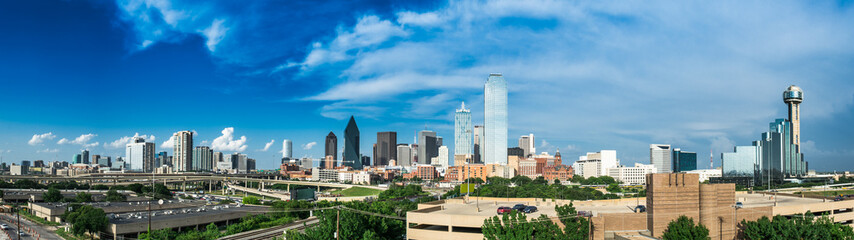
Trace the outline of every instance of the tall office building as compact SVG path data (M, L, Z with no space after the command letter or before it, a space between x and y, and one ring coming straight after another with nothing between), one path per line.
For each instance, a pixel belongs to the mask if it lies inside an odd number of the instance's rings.
M535 139L533 134L528 134L530 135L524 135L520 137L518 147L522 149L523 151L523 156L526 157L536 154L535 143Z
M689 152L683 151L679 148L673 148L671 157L672 161L673 172L685 172L690 171L697 170L697 154L694 152Z
M87 150L82 150L81 154L82 158L82 163L86 164L90 164L90 158L89 153L91 153Z
M170 165L172 163L168 163L167 159L168 155L167 152L163 151L157 153L155 161L155 168L158 167L165 165Z
M484 112L484 122L486 142L484 163L489 164L499 164L506 165L508 160L507 158L508 110L508 97L507 84L503 76L499 74L494 73L489 75L484 88L484 101L485 105Z
M460 109L455 110L455 126L454 145L455 143L454 155L468 155L473 154L472 145L472 134L473 132L471 118L471 113L470 109L466 109L463 101Z
M473 151L474 155L472 159L474 163L483 163L483 157L485 153L485 147L484 126L474 126L473 139Z
M326 159L331 156L331 159L333 168L337 167L338 147L337 141L337 137L334 133L330 131L325 140L325 154L324 159Z
M143 138L139 137L135 137L132 142L126 145L126 161L128 164L130 170L135 171L151 172L153 169L154 160L155 156L155 144L151 142L146 142Z
M388 165L389 161L397 158L397 132L377 132L377 142L375 146L376 152L374 158L373 166L384 166Z
M803 101L803 92L798 86L792 85L786 89L783 93L783 98L788 107L788 119L792 125L791 143L800 146L800 121L799 117L800 113L800 105Z
M193 138L193 132L187 131L181 131L173 134L175 137L173 148L174 161L175 166L175 170L180 172L193 170L192 162Z
M99 164L99 162L101 158L101 156L97 154L95 154L90 157L90 163L93 164L97 164L95 165Z
M71 163L73 164L82 163L82 154L75 154L72 159Z
M214 167L213 168L214 163L213 158L213 152L210 147L204 146L196 146L193 151L192 166L192 171L199 171L208 172L213 171Z
M803 159L803 154L799 152L799 146L793 143L793 124L785 119L776 119L775 122L770 123L770 131L762 134L762 139L754 142L754 146L756 146L759 158L757 164L758 171L755 175L757 184L782 183L784 178L788 176L800 176L806 174L808 165Z
M672 172L671 145L655 144L650 144L650 164L654 165L657 169L657 173L668 173Z
M284 139L283 142L283 148L282 152L283 154L283 158L293 158L292 149L293 151L292 142L292 141L288 139Z
M413 157L413 152L411 147L407 144L398 144L397 147L397 155L396 159L397 163L398 166L402 166L404 167L411 166Z
M755 170L755 163L757 163L758 156L757 147L755 146L734 146L734 152L721 154L722 164L722 175L725 177L753 177Z
M363 166L360 151L360 133L357 125L353 116L351 117L344 132L344 140L345 140L343 165L351 167L355 169L361 170Z
M438 148L439 146L435 132L427 130L423 130L419 132L418 139L418 149L416 157L419 164L431 164L431 158L438 156Z
M215 172L219 170L218 164L219 166L219 163L224 161L224 157L222 152L213 152L212 157L212 166Z
M449 159L449 152L447 146L440 146L438 149L438 156L436 157L437 161L433 163L431 163L435 166L441 167L442 169L446 169L450 166Z

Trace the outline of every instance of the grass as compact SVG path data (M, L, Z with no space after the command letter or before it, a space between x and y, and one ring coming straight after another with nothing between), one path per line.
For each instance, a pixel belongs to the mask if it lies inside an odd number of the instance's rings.
M81 238L70 233L65 231L64 228L59 228L54 232L61 237L66 240L83 240L83 238Z
M801 192L806 196L817 196L828 197L832 197L840 195L847 195L854 194L854 190L833 190L829 191L823 191L805 192Z
M359 187L351 187L351 188L340 190L333 191L330 193L337 194L341 194L345 197L351 197L370 196L377 195L383 191L383 190Z

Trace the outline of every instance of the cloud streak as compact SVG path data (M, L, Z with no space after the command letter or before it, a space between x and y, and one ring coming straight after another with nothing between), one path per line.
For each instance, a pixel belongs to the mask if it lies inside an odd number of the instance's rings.
M248 146L246 144L247 140L246 136L241 136L235 140L234 127L228 127L221 131L222 135L214 139L212 143L212 149L216 151L224 151L241 152L245 151Z
M52 140L56 138L56 137L52 132L48 132L48 133L41 134L37 134L33 135L31 139L27 143L32 146L36 146L41 144L47 140Z

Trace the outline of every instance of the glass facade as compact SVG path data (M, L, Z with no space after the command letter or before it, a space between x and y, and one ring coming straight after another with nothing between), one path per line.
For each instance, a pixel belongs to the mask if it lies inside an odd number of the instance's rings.
M471 111L468 109L466 109L464 103L462 103L461 108L455 111L455 137L454 141L455 147L454 155L461 155L472 154L472 132Z
M688 171L697 170L697 154L694 152L684 152L677 148L673 150L672 154L673 168L673 172L684 172Z
M752 177L754 173L756 163L758 158L757 147L755 146L734 146L734 152L728 153L722 153L721 157L722 159L722 173L724 177L742 177L747 176Z
M485 164L507 164L507 160L508 108L508 95L507 84L504 78L501 74L490 74L485 85L484 94L484 100L485 106L484 110L485 120L485 142L483 159Z
M769 124L769 132L763 133L760 141L754 142L759 156L755 175L757 184L782 183L785 177L794 176L800 176L806 174L806 163L803 159L803 154L799 152L799 145L792 143L792 125L790 121L783 119L777 119Z
M658 173L668 173L672 172L671 147L670 145L656 144L650 144L650 164L654 165Z
M344 145L344 161L342 165L349 166L355 169L362 170L362 161L361 156L359 152L360 140L360 135L359 130L356 124L354 117L351 117L345 130L344 137L345 141Z

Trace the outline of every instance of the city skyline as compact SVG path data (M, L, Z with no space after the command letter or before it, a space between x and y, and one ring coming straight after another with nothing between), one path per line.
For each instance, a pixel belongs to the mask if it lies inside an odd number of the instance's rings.
M21 20L21 25L0 25L0 30L19 33L0 41L2 82L9 90L0 97L0 151L6 164L23 160L66 161L85 148L93 155L124 157L125 146L137 136L174 156L172 134L184 130L193 131L193 144L227 154L240 152L258 160L258 169L274 169L280 164L282 139L293 140L293 157L324 158L324 137L331 131L342 139L337 152L342 154L344 130L350 115L355 115L361 134L360 154L371 154L376 132L396 131L398 143L411 143L414 132L428 129L443 137L447 147L454 150L454 112L464 100L471 111L472 125L484 125L483 86L489 73L500 72L508 79L508 147L514 147L520 136L534 133L536 152L560 150L570 162L578 156L603 149L616 149L623 164L648 163L649 144L667 144L696 153L714 152L714 167L720 167L720 154L755 141L773 119L787 118L787 106L780 101L780 92L792 84L809 93L800 123L802 153L811 170L854 170L854 141L846 138L854 112L854 70L844 68L854 56L851 6L787 3L776 6L747 5L732 15L722 14L733 9L715 5L686 4L683 12L703 14L670 13L658 4L628 6L631 10L605 4L582 3L576 7L553 2L479 2L461 10L456 2L418 5L346 5L329 10L330 20L318 20L310 30L288 24L252 38L253 22L269 25L288 21L263 10L250 20L217 4L196 20L183 19L180 13L202 7L173 1L171 5L133 6L129 3L56 2L57 9L45 9L43 14L22 15L36 3L14 2L0 5L0 14ZM792 13L783 23L758 22L739 15L769 15L783 10ZM441 25L481 26L469 36ZM710 22L740 22L739 27L729 28L710 26ZM499 13L492 18L475 17L466 22L459 20L488 11ZM444 48L434 59L410 57ZM153 11L161 13L160 22L143 20ZM597 32L581 23L592 23L603 28ZM158 37L146 33L159 29L167 33ZM288 32L297 32L293 39L279 40ZM566 12L578 12L576 18L560 16ZM698 157L698 166L707 166L705 157ZM553 48L566 49L566 53L554 53ZM272 49L260 52L254 45ZM268 6L275 11L286 6ZM179 103L195 107L173 107Z

